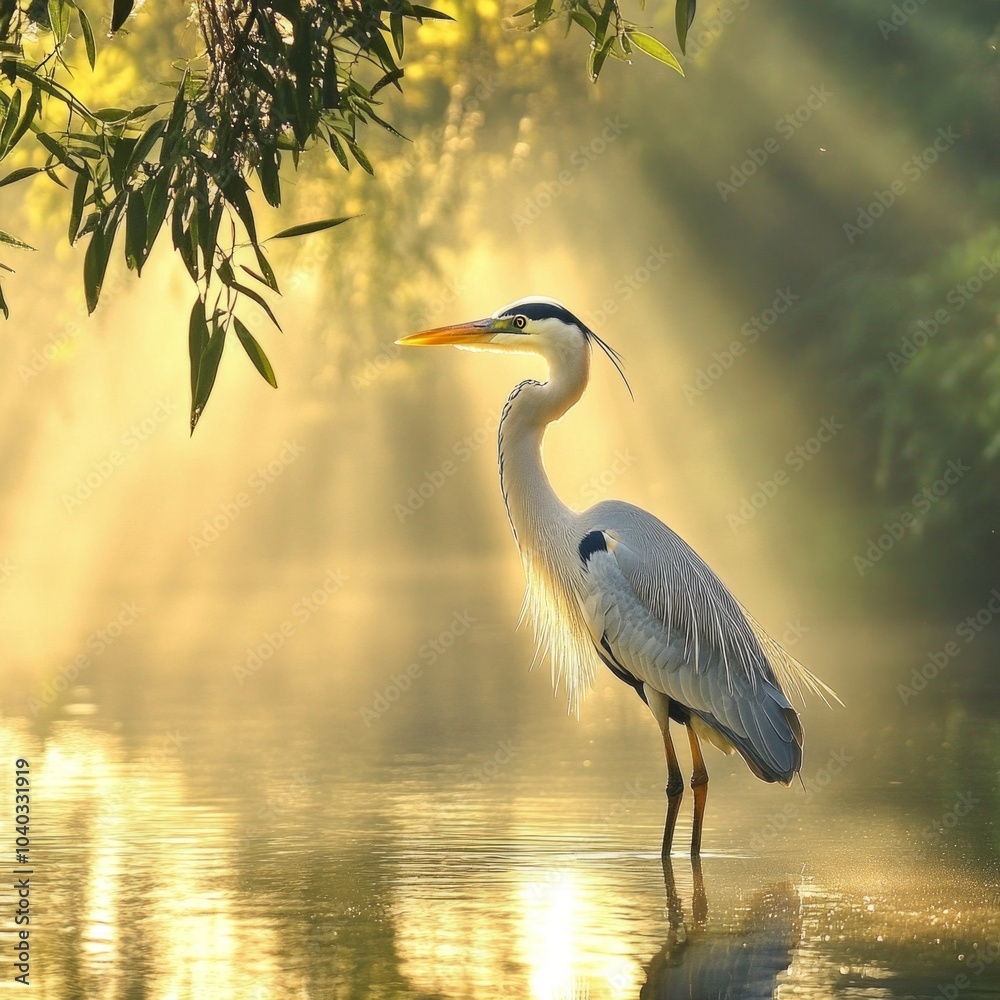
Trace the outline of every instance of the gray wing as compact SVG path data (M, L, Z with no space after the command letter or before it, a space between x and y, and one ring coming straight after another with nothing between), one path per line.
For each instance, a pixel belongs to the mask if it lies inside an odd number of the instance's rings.
M801 766L802 731L796 714L780 685L773 664L753 622L706 563L676 534L645 510L612 500L595 506L581 515L582 534L579 551L583 569L583 613L602 658L683 705L737 749L760 778L788 782ZM788 671L788 662L778 664Z

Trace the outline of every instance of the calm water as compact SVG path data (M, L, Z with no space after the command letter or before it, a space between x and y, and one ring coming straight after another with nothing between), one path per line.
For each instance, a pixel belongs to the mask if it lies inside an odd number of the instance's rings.
M88 680L32 717L24 705L25 679L6 677L0 760L30 759L33 785L32 987L42 997L632 998L637 997L984 997L1000 995L1000 896L996 855L997 722L955 702L874 712L878 725L861 722L857 711L807 709L808 753L801 788L768 787L713 750L705 856L698 872L681 851L690 829L685 807L672 866L664 872L657 851L664 801L658 733L636 697L609 678L590 698L579 720L567 717L541 669L528 674L528 640L511 632L507 611L476 595L474 566L432 586L404 577L359 585L319 606L257 670L221 620L210 629L219 646L193 663L142 655L141 625L96 660ZM351 639L368 599L404 609L391 632ZM12 923L3 920L4 987L11 990ZM415 610L402 601L415 587L423 594Z

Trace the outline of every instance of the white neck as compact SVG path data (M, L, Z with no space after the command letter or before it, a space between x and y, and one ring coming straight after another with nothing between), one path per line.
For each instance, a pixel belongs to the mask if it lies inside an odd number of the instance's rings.
M550 359L550 380L545 383L526 381L514 388L505 405L499 428L499 459L501 486L514 534L522 551L542 534L549 535L574 519L576 515L555 495L542 463L541 444L547 425L560 418L580 399L589 381L590 357L589 344L582 351L560 351L553 364Z

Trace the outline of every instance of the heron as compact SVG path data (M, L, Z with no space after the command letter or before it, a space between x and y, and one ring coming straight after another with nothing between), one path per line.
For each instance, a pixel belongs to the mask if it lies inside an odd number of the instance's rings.
M560 302L548 297L525 297L503 307L489 317L411 334L396 341L401 346L452 345L470 350L538 354L548 365L548 381L524 380L512 389L502 410L497 438L500 489L527 580L522 616L532 621L538 651L550 658L555 685L564 682L571 706L578 706L603 666L636 691L659 725L667 764L666 811L661 856L668 859L685 786L669 726L673 721L686 729L692 761L693 817L690 856L700 856L709 777L701 745L703 739L728 755L738 752L754 775L766 782L790 784L802 765L803 728L786 691L800 699L804 690L836 698L832 690L770 638L699 555L682 538L649 512L624 501L607 500L579 513L562 502L550 484L541 456L544 432L579 401L588 385L594 347L602 351L614 365L631 394L621 355Z

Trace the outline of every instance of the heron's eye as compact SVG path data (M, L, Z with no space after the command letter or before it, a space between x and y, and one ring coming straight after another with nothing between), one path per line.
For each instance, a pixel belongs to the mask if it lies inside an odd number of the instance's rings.
M522 315L516 315L513 319L513 324L517 329L522 330L526 327L527 321L526 317Z

